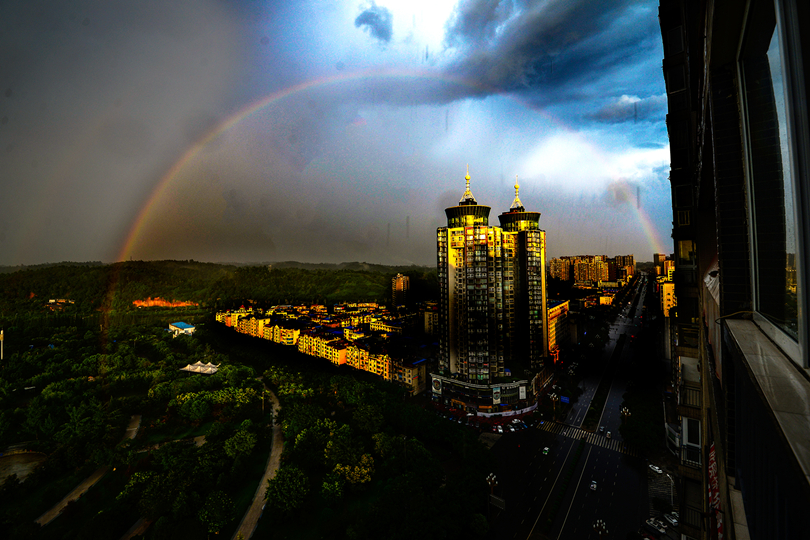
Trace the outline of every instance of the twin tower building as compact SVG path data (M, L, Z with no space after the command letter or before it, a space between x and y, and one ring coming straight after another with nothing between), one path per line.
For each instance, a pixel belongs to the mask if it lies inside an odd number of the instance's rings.
M446 209L447 226L437 229L438 280L440 289L439 316L439 374L432 374L433 400L473 413L489 414L517 413L535 405L535 381L548 355L548 326L545 265L546 233L539 228L539 212L526 211L518 196L519 185L515 184L515 198L509 210L498 215L500 226L489 225L490 206L479 205L470 190L469 170L465 176L466 188L458 205Z

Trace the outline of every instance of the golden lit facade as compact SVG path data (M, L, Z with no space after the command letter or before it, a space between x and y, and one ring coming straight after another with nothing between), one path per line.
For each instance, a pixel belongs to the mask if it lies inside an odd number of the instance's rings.
M409 292L409 277L398 273L392 280L392 304L395 306L407 304Z
M458 206L446 208L447 226L437 229L437 252L440 295L439 318L439 372L467 382L487 385L506 375L508 369L541 369L548 353L547 320L545 282L545 232L539 229L539 213L525 211L517 195L511 209L500 216L501 227L488 224L490 207L479 205L469 190L469 174L465 177L467 187Z
M559 350L570 343L570 333L568 319L568 313L570 310L570 302L567 300L562 301L558 300L548 300L548 324L549 328L548 335L548 345L550 353L556 364L559 359Z

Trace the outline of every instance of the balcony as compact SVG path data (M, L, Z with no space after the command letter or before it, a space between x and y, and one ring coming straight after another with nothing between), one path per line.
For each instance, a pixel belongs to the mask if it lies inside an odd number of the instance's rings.
M680 464L684 466L700 470L702 460L702 453L699 447L685 445L680 448Z
M678 384L678 414L690 418L701 419L702 396L700 366L698 359L686 356L680 356L679 361Z

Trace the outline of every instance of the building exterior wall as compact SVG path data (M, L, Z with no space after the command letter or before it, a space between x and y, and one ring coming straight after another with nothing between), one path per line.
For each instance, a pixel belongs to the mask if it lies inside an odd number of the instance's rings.
M683 444L679 451L680 500L680 533L696 539L736 538L785 539L807 536L803 512L810 504L810 450L806 445L810 411L798 404L810 401L810 347L805 307L810 305L810 121L807 107L810 70L810 4L801 0L757 0L692 2L685 0L661 0L659 11L668 102L667 127L670 141L674 252L672 278L678 304L669 310L674 360L680 373L678 385L678 412L681 418ZM656 261L664 273L664 258Z
M511 209L499 216L500 226L489 225L489 207L477 204L469 190L469 175L467 188L458 206L446 208L447 226L437 228L437 261L440 296L439 309L439 374L489 389L481 399L469 397L467 406L472 409L510 403L512 395L504 396L496 382L513 372L522 374L541 369L548 357L548 318L546 306L545 232L538 228L539 213L525 211L517 195ZM450 402L463 402L466 398L460 395L454 397L434 392L434 397Z

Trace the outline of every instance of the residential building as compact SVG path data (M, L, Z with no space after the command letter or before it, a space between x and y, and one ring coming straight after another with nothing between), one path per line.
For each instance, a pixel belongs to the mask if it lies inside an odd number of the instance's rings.
M404 305L408 302L409 290L409 277L398 273L392 280L392 305L395 306Z
M560 350L570 343L570 330L569 326L568 313L570 309L570 304L569 300L548 300L548 323L549 327L548 336L549 350L555 364L560 360L559 356Z
M680 438L676 438L681 539L777 540L807 537L805 513L810 506L810 323L806 317L810 299L810 117L808 110L810 79L810 4L805 0L660 0L659 18L664 48L664 71L668 104L667 127L670 140L674 254L673 282L678 301L670 316Z
M549 354L545 280L545 232L539 228L540 212L527 212L519 198L519 186L515 184L515 197L510 209L499 216L500 226L489 225L490 207L478 204L470 190L470 176L467 172L465 190L458 205L446 209L447 226L437 229L438 276L440 291L439 324L439 373L434 376L434 382L444 376L442 388L434 388L434 398L448 403L458 402L469 411L527 407L526 384L505 394L501 382L513 374L530 378L542 368Z

